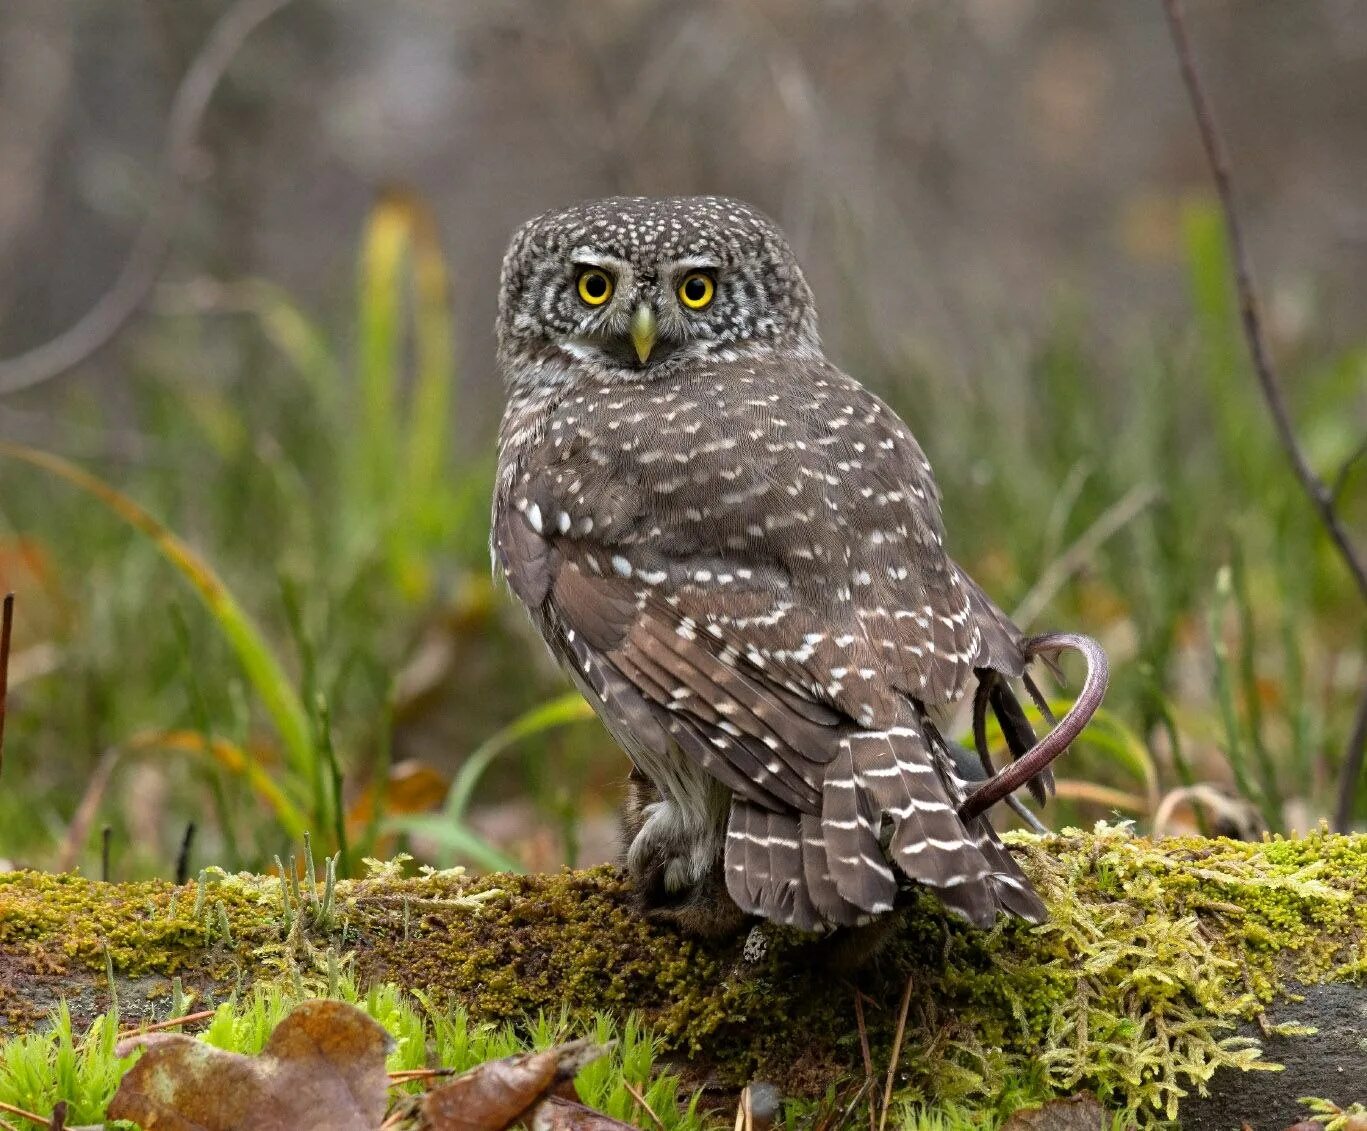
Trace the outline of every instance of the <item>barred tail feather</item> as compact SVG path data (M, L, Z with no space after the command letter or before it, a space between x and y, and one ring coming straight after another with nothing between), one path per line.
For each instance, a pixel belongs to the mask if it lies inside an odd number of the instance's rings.
M822 926L824 920L812 903L805 875L802 841L798 814L779 813L737 800L733 804L729 820L725 853L725 871L728 893L743 911L811 932Z
M896 876L886 862L879 842L880 816L873 811L869 794L854 757L854 742L858 735L841 739L839 752L828 766L823 784L821 823L829 871L840 897L869 915L892 910L897 890Z
M990 867L989 881L997 902L1002 909L1029 922L1038 923L1047 920L1047 909L1012 855L998 837L987 817L983 815L968 823L965 830ZM956 808L966 795L970 784L956 773L952 757L944 740L932 726L928 728L939 762L943 768Z
M829 869L839 896L866 912L886 910L897 885L889 860L906 878L934 889L948 909L978 926L989 926L1002 908L1034 922L1044 917L1043 905L984 817L965 825L956 812L964 793L942 739L929 719L909 708L906 716L887 730L855 732L842 740L841 752L827 769L821 823ZM818 869L808 866L809 886L819 909L826 902L827 890L819 883Z
M828 858L828 848L820 817L813 814L803 814L800 819L804 873L810 898L817 913L825 923L835 926L853 926L861 919L861 909L842 897L833 878Z

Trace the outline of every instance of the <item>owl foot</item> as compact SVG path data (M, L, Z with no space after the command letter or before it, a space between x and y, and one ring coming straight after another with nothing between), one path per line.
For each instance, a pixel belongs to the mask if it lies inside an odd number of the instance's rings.
M746 918L726 892L722 864L721 830L689 821L681 808L668 800L644 800L658 795L646 782L633 776L624 818L625 862L637 901L646 917L674 924L687 933L712 938L736 934Z

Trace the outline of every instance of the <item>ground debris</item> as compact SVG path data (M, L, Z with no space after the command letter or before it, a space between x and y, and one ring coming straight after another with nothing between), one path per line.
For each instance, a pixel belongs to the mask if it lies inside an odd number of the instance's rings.
M144 1055L127 1071L108 1107L107 1118L136 1121L147 1131L370 1131L400 1127L423 1131L504 1131L518 1125L537 1131L619 1131L630 1126L583 1104L573 1081L581 1068L609 1052L615 1042L570 1041L543 1051L518 1054L482 1063L423 1096L398 1095L391 1111L389 1087L401 1081L449 1074L441 1069L386 1072L386 1057L396 1047L390 1035L361 1009L341 1001L316 999L302 1002L278 1024L258 1057L223 1050L188 1036L162 1032L139 1033L122 1041L117 1052L123 1057L141 1049Z
M480 1065L424 1097L423 1111L429 1131L501 1131L518 1123L529 1122L535 1131L607 1131L628 1126L582 1104L573 1084L574 1075L585 1065L608 1052L610 1047L579 1039L539 1052L514 1055Z
M159 1131L375 1131L383 1120L388 1100L385 1060L394 1043L382 1027L357 1008L338 1001L313 1000L301 1003L277 1026L259 1057L223 1051L186 1035L156 1032L129 1038L119 1047L121 1056L141 1047L146 1050L122 1080L108 1110L108 1118L131 1120Z
M1093 1095L1086 1093L1080 1093L1063 1099L1053 1100L1038 1106L1021 1109L1011 1114L1002 1126L1001 1131L1102 1131L1110 1125L1110 1116Z

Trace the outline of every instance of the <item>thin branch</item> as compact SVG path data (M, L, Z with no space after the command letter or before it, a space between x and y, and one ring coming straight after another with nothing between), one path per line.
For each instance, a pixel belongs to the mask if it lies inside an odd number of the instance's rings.
M870 1090L876 1084L874 1069L865 1021L861 991L855 986L854 995L854 1005L861 1052L865 1073L865 1087ZM869 1131L876 1131L875 1102L871 1094L868 1106Z
M188 882L190 857L197 825L192 819L187 824L176 858L174 876L176 885L182 885Z
M1367 766L1367 698L1365 695L1359 704L1340 776L1335 817L1335 830L1342 833L1349 833L1352 820L1353 804L1364 770Z
M122 1030L118 1034L118 1039L122 1041L132 1037L179 1027L212 1018L217 1010L208 1009L154 1023Z
M1336 475L1330 491L1332 501L1336 506L1346 486L1353 468L1357 462L1367 455L1367 438L1357 448L1344 462Z
M189 194L194 152L201 122L214 93L246 38L259 25L291 0L238 0L215 24L179 86L172 102L156 194L123 266L111 287L81 319L51 340L16 357L0 362L0 396L31 388L69 371L113 340L143 305L162 270L175 230Z
M1160 498L1161 492L1153 485L1139 484L1104 511L1081 536L1047 566L1012 614L1012 619L1023 628L1028 628L1063 586L1092 559L1101 546Z
M1330 489L1311 468L1295 436L1265 334L1239 215L1234 201L1229 162L1207 95L1197 70L1186 27L1181 0L1162 0L1164 10L1223 214L1231 254L1244 331L1255 373L1282 447L1312 505L1353 576L1362 597L1367 601L1367 567L1338 515Z
M3 599L3 603L0 607L0 772L3 772L4 752L4 728L7 702L8 682L8 671L12 634L14 602L14 593L7 593Z
M906 981L899 1007L899 1011L893 1046L889 1058L882 1101L882 1107L878 1125L878 1131L885 1131L896 1077L896 1069L899 1062L905 1035L909 1006L914 984L914 975L909 975Z
M28 1120L46 1127L50 1122L49 1117L39 1115L25 1109L0 1101L0 1111Z
M666 1126L660 1117L653 1109L640 1089L636 1088L630 1081L623 1079L622 1083L633 1099L644 1111L661 1131L667 1131Z
M119 748L111 747L98 756L97 761L74 815L69 823L59 850L55 870L59 872L67 872L74 868L79 854L83 851L90 828L94 821L120 756Z

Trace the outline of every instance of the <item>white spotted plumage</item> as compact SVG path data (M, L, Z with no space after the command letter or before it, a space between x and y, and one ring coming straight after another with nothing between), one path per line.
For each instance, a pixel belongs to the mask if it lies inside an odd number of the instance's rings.
M627 197L548 214L523 227L507 255L500 307L499 358L511 394L502 427L493 521L494 559L557 655L662 798L627 853L633 875L663 859L666 891L702 884L714 868L741 909L808 929L848 925L888 910L909 881L935 889L949 909L985 925L1003 908L1036 919L1043 908L985 820L959 821L963 789L935 721L987 669L1018 675L1023 663L1020 634L946 555L937 491L923 452L897 414L821 355L811 294L780 232L747 206L714 198L647 200ZM620 265L626 302L652 304L663 336L660 355L637 365L621 347L622 317L584 311L571 293L575 256ZM713 264L717 298L697 321L667 306L678 263Z

